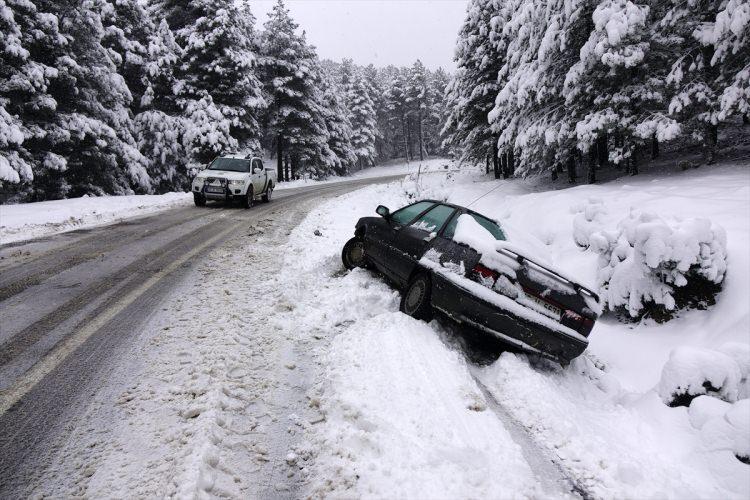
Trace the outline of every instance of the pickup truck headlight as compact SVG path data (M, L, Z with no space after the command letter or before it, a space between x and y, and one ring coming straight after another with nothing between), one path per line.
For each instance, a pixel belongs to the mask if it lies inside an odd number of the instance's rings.
M244 180L229 180L228 183L229 186L244 186L245 182Z
M197 177L193 179L193 184L197 186L202 186L204 183L204 179L202 178Z

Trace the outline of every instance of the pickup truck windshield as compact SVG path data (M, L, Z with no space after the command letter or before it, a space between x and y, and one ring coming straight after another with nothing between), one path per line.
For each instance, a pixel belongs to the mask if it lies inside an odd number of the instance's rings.
M249 160L230 158L217 158L210 163L206 170L234 171L232 172L250 172L251 164Z

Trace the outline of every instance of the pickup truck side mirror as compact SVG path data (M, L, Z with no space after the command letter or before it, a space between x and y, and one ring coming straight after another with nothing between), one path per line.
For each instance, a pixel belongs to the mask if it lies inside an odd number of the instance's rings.
M388 208L382 205L379 205L376 210L376 213L387 220L390 216L390 212Z
M262 169L257 167L253 169L253 173L256 174L261 173L262 171Z

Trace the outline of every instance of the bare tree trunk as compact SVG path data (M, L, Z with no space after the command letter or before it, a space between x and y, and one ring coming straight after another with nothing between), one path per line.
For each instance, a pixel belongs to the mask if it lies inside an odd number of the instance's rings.
M597 162L599 167L607 167L609 163L608 140L608 136L605 132L597 138L596 145Z
M408 164L410 160L409 153L408 125L408 118L405 114L402 118L402 126L404 141L404 146L405 150L404 151L407 163Z
M284 162L284 180L289 182L290 178L289 173L290 165L290 161L289 156L286 156Z
M659 142L655 134L653 134L651 140L651 158L654 159L658 158L660 154L659 146Z
M510 177L514 175L515 171L515 158L514 149L510 149L508 153L507 172L507 177Z
M596 177L597 153L597 148L592 148L585 156L587 163L587 181L590 185L596 183Z
M574 152L568 156L567 161L568 182L571 184L575 184L577 179L576 162L576 153Z
M283 137L280 133L277 136L277 181L282 182L284 177L283 166Z
M486 156L486 174L489 174L490 168L490 158L489 154L487 155Z
M421 108L418 112L418 117L419 149L420 161L424 161L424 151L423 134L422 115Z
M718 126L713 124L707 124L707 139L706 143L707 163L709 165L714 163L716 158L716 151L718 143Z
M632 145L632 152L630 156L630 175L636 175L639 173L638 160L638 155L639 151L637 142Z
M497 143L493 141L493 170L495 179L500 179L500 159L498 155L498 150Z
M407 128L406 126L407 134L407 157L413 159L412 148L411 128L409 116L407 114L406 118Z

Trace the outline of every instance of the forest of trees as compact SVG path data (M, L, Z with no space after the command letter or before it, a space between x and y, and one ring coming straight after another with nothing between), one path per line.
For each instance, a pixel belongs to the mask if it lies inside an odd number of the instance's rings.
M554 0L548 3L529 0L470 0L456 50L457 71L448 88L446 106L450 111L444 129L446 144L454 147L462 158L484 164L498 176L525 175L532 173L550 173L554 178L565 171L571 182L584 175L589 182L595 182L597 169L609 165L637 174L639 161L659 155L659 144L700 145L709 164L715 157L721 127L747 124L750 102L750 3L746 0L639 0Z
M217 0L0 0L0 159L0 202L29 201L101 194L156 193L186 189L192 171L220 154L262 152L275 159L281 177L341 175L392 158L418 159L445 152L439 134L446 116L443 95L450 76L443 70L430 71L419 61L408 67L361 67L350 61L321 61L281 0L263 22L256 23L248 1Z

